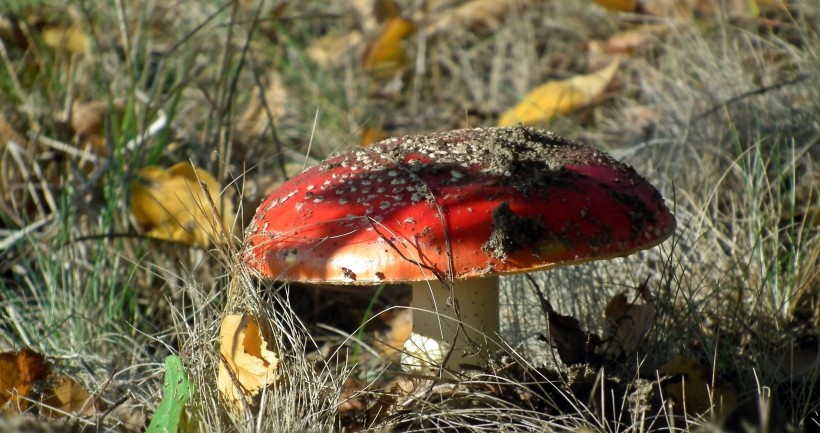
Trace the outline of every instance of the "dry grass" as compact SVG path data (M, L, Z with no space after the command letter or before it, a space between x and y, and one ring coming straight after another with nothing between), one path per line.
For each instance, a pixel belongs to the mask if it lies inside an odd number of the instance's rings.
M308 50L323 34L342 34L362 24L343 2L292 2L282 12L273 4L199 2L195 8L181 2L114 2L74 4L27 2L0 13L0 144L0 349L33 347L96 393L107 411L86 428L137 432L160 400L163 357L178 351L197 390L188 408L188 431L328 431L357 428L369 430L534 431L690 431L721 423L734 432L745 422L770 431L809 431L820 423L820 250L819 211L820 115L820 8L809 1L791 3L791 14L775 13L765 21L711 15L687 25L664 20L669 30L627 59L603 102L551 122L549 128L610 151L645 175L673 205L680 229L663 246L626 258L504 280L502 334L513 345L488 366L457 382L423 383L409 396L385 384L397 374L382 358L368 356L355 327L368 320L363 309L348 317L328 316L329 306L349 306L350 294L307 294L292 286L262 287L238 265L239 236L217 230L224 240L211 250L145 237L129 211L128 190L139 168L188 160L212 173L225 185L224 198L237 201L236 234L278 182L340 149L357 144L366 126L390 135L489 125L534 85L598 68L603 61L586 49L638 19L579 3L519 1L497 29L457 30L426 39L414 34L405 44L408 63L397 81L374 79L359 69L363 46L341 56L338 65L324 69L309 58ZM532 283L545 290L556 310L579 319L586 328L601 332L604 307L612 295L647 282L657 296L658 319L639 353L602 368L564 366L537 336L548 329ZM215 381L219 357L216 339L222 315L236 311L255 314L274 331L274 346L283 353L282 380L244 413L230 412L219 399ZM655 369L681 354L713 370L715 383L731 383L740 403L726 419L669 411ZM41 35L46 24L79 25L90 37L88 53L72 55L45 47ZM97 149L71 126L67 111L74 101L103 104ZM378 309L395 301L381 297ZM76 421L51 423L57 429ZM353 303L368 304L367 294Z

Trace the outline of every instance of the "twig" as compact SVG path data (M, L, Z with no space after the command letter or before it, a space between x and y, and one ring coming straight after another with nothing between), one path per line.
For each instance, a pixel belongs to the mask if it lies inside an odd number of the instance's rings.
M809 78L810 74L800 74L796 77L787 81L775 83L771 85L760 87L756 89L739 94L727 100L714 105L706 111L695 116L692 120L694 121L699 120L714 113L720 109L750 97L760 95L770 91L802 82Z

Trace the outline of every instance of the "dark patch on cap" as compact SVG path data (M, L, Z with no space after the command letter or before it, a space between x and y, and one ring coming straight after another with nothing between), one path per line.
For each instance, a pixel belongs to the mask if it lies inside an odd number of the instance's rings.
M516 215L511 209L508 202L502 202L493 212L493 230L488 240L481 246L484 252L504 262L510 254L530 247L534 256L541 254L538 248L539 241L542 237L545 227L539 218Z

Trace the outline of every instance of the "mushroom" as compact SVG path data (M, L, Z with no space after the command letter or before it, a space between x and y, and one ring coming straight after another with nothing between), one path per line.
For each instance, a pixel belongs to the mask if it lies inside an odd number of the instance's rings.
M677 223L657 190L628 166L595 149L548 133L520 126L509 128L468 129L388 139L368 147L351 149L326 160L286 182L261 204L247 230L242 260L263 279L323 284L370 285L405 282L413 285L413 336L405 343L402 361L409 369L429 367L457 368L461 363L481 363L498 345L498 276L624 256L659 244L672 233Z

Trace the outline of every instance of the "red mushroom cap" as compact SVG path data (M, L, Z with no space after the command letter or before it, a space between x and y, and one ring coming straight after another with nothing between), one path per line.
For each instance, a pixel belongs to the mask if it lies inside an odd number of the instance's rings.
M246 232L243 260L265 279L325 283L370 284L452 277L456 279L522 272L625 255L659 244L673 232L676 222L657 190L628 166L591 147L526 127L461 130L388 139L367 148L354 148L328 159L285 183L262 203Z

